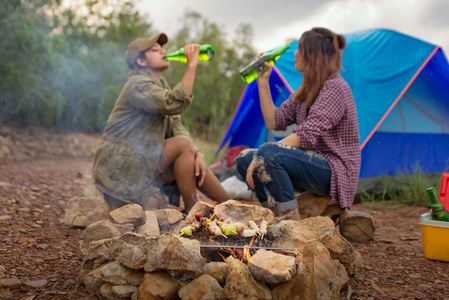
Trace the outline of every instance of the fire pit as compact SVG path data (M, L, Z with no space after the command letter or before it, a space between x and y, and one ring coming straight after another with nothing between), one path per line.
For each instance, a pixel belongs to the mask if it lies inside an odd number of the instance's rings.
M252 242L253 237L245 237L237 235L224 237L225 236L218 236L210 235L204 227L193 233L191 238L198 240L201 248L219 248L242 249L248 248L251 250L261 249L270 250L295 250L295 246L285 226L270 226L267 229L268 233L263 237L257 234Z

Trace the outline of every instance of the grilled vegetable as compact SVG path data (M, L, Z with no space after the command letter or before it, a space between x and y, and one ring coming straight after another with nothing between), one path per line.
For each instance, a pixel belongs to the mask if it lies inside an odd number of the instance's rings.
M202 217L202 213L201 212L197 212L195 215L195 218L198 222L201 221Z
M207 227L207 224L213 221L208 218L202 218L200 222L201 224L201 226L206 227Z
M192 235L192 228L188 226L183 228L180 231L180 233L181 235L190 236Z
M226 236L230 236L238 234L237 233L236 226L234 225L227 225L229 226L225 226L222 231L223 231L223 232Z

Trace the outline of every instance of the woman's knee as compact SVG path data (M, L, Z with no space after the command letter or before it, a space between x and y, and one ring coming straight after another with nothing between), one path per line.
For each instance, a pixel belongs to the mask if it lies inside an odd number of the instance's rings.
M256 155L263 158L267 160L270 160L272 156L278 152L279 150L279 146L277 143L273 143L269 142L271 143L265 143L260 146L258 150Z
M241 173L242 175L242 172L246 174L246 171L248 167L252 160L253 156L255 152L255 149L244 149L235 159L236 167L240 174Z

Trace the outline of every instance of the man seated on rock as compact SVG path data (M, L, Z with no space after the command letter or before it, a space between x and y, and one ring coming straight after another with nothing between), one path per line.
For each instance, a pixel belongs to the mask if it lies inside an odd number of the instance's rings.
M171 204L179 206L179 194L181 195L187 212L191 209L197 200L196 188L216 202L226 201L230 198L216 177L207 166L202 154L194 144L182 123L181 114L189 107L193 100L192 92L198 60L199 44L189 44L184 47L187 60L185 72L181 81L172 90L161 73L171 66L165 58L166 52L162 47L168 40L166 35L162 33L152 38L138 38L129 44L125 57L128 65L131 70L128 80L122 90L107 121L101 141L94 158L93 175L96 185L105 195L106 200L112 208L129 203L138 203L147 211L152 208L147 198L156 185L163 191L171 190Z

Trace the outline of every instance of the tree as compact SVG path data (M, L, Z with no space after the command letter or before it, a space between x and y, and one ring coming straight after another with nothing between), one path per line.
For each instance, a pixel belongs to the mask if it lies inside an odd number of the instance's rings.
M0 39L7 42L0 43L0 68L1 72L0 89L0 98L2 109L0 113L0 120L14 122L33 122L39 119L46 120L57 114L60 107L61 95L53 93L53 86L46 70L54 68L56 60L53 56L53 49L50 34L51 29L43 16L35 11L53 1L24 1L8 1L0 6Z
M8 0L0 6L0 38L8 43L0 43L0 124L36 125L86 131L100 131L104 126L116 100L127 78L128 70L124 57L128 44L137 37L154 35L151 19L136 10L134 0L89 0L70 2L71 6L63 6L60 0ZM195 101L183 116L186 125L193 135L216 142L224 132L244 86L238 72L257 55L252 46L253 32L250 25L242 24L237 31L235 40L230 40L219 26L193 11L187 11L182 21L182 27L166 46L169 52L190 43L211 44L216 51L213 61L201 63L198 67L194 89ZM185 66L178 62L174 62L164 75L173 87L181 80Z
M8 0L5 5L0 6L0 38L8 43L0 43L0 103L2 107L0 114L0 122L5 123L31 124L93 131L103 127L124 82L128 71L124 58L124 53L129 43L134 37L151 34L151 24L135 10L133 2L122 0L87 0L81 4L84 10L79 6L63 8L59 0L17 1Z
M214 47L215 54L213 60L200 63L197 70L194 88L194 101L183 117L184 122L194 136L200 136L210 141L217 141L225 131L245 84L239 77L239 70L251 61L256 55L254 49L251 45L253 34L251 26L242 24L236 32L237 39L233 41L228 39L225 33L215 24L202 17L198 12L187 11L183 18L183 26L166 47L169 51L177 49L189 43L210 44ZM172 62L171 67L164 75L172 86L179 82L185 70L185 66L178 62Z

